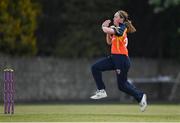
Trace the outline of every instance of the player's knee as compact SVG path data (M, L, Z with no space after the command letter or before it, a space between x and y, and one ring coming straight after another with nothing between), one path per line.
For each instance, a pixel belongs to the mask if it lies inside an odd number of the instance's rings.
M118 89L121 91L125 90L124 89L123 85L118 85Z
M127 89L126 84L126 82L122 79L120 80L118 80L118 89L122 91L126 90Z
M97 67L94 63L91 67L91 71L94 72L92 71L97 71Z

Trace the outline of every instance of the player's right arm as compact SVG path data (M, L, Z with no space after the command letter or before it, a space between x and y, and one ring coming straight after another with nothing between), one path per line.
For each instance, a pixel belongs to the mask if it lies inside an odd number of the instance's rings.
M112 44L111 39L112 41L112 38L110 34L106 34L106 41L108 45L111 45Z
M103 32L110 35L115 34L114 28L113 30L110 26L109 28L109 25L111 21L109 20L105 20L102 25L102 28Z

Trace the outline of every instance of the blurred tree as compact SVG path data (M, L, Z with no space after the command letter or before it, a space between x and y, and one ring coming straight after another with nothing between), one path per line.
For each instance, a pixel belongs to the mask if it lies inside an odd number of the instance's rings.
M147 57L156 58L160 56L160 55L164 58L176 58L175 53L180 52L176 49L180 49L178 39L179 34L177 30L179 26L179 7L174 4L169 0L169 4L167 9L160 10L159 13L155 12L156 5L160 4L155 2L158 0L147 0L149 1L141 0L134 1L130 0L125 0L127 1L119 0L117 3L117 0L103 1L105 0L92 0L88 1L82 0L50 0L39 0L42 5L42 14L39 21L40 24L37 33L38 40L37 44L38 48L38 55L52 55L60 57L67 57L71 58L88 57L92 58L97 56L101 56L109 53L107 49L109 49L105 42L105 36L101 29L101 24L104 20L108 18L112 19L114 12L120 9L126 10L129 14L130 18L137 29L137 32L134 34L129 34L129 45L128 45L130 56L137 57ZM177 46L175 49L173 45ZM161 45L163 41L164 45Z
M63 29L64 33L63 36L59 36L57 42L57 46L56 44L54 55L58 56L73 57L77 58L78 57L86 57L90 58L93 57L107 53L106 51L106 47L101 29L101 21L103 21L103 17L107 16L108 17L107 13L102 13L102 12L98 7L98 5L102 2L98 1L100 2L93 0L89 1L79 0L71 0L69 1L64 3L64 13L62 13L62 20L65 26ZM106 7L104 6L109 3L111 2L104 2L102 7Z
M122 6L124 2L120 1L115 5L116 0L109 1L99 0L92 0L88 1L82 0L67 0L69 1L61 0L62 1L56 0L51 0L51 2L48 0L41 0L43 7L43 14L40 21L41 22L40 27L38 30L38 40L39 55L52 55L60 57L68 57L72 58L85 57L91 58L94 57L107 54L108 50L107 49L108 47L105 42L105 36L102 32L101 28L101 24L104 20L108 18L112 19L114 12L118 10ZM112 8L113 5L113 10Z
M177 60L180 60L180 47L179 49L180 44L179 40L180 38L179 31L178 31L180 27L179 20L180 22L180 16L177 15L180 15L180 9L179 4L180 6L180 0L149 0L149 4L153 6L154 8L154 12L156 15L156 27L158 31L156 34L156 40L158 40L158 44L157 44L159 48L158 53L158 58L159 62L158 69L159 74L163 73L162 72L162 67L164 67L162 64L163 57L164 58L173 58Z
M8 0L1 0L0 3L0 52L1 52L13 55L25 55L23 56L35 55L37 51L35 32L35 31L37 27L37 19L36 21L37 16L40 11L40 9L39 5L33 2L31 1L33 0L12 0L14 1Z
M163 47L163 45L165 45L164 47L168 47L168 50L166 50L166 48L163 49L165 50L164 52L162 47L161 49L162 51L160 51L163 58L163 52L166 54L180 59L180 50L179 45L180 47L179 38L180 40L180 35L179 31L180 27L179 20L180 22L180 16L177 15L180 15L180 0L149 0L149 4L154 6L154 13L155 13L160 17L162 18L160 19L165 21L165 23L163 23L159 21L160 28L164 27L166 28L162 31L166 33L162 36L163 38L165 34L166 35L166 39L161 40L160 45ZM167 25L168 23L171 28L167 29ZM171 34L170 32L171 30Z
M169 8L173 6L177 6L180 5L180 0L149 0L149 4L154 6L154 12L157 13L164 11L164 10Z

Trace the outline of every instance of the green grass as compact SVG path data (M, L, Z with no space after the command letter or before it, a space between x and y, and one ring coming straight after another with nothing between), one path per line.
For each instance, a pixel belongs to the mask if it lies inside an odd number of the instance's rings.
M176 121L176 122L180 121L180 105L149 105L147 111L143 113L139 111L139 109L138 105L118 104L78 104L74 105L70 104L64 105L66 104L46 104L48 105L42 104L43 105L37 104L39 105L16 105L15 110L15 114L13 115L7 115L3 114L3 105L0 105L0 122L4 121L9 122L13 121L20 122L20 121L27 122L33 121L36 122L42 122L40 121L49 122L55 122L53 121L62 122L80 121L87 122L100 122L107 121L112 122L110 121L123 122L132 122L130 121L137 122L141 121L144 122L152 122L150 121L158 122L163 122Z

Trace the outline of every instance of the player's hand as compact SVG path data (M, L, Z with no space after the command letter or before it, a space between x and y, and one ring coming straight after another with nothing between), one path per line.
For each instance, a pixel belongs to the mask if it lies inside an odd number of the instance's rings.
M109 27L112 28L112 29L116 27L113 25Z
M102 27L109 27L109 25L111 22L111 20L106 20L102 23Z

